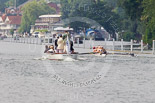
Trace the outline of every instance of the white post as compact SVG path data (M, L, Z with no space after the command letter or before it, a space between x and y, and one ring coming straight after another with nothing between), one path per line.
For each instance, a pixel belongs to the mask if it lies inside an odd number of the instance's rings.
M36 42L37 38L34 38L34 44L36 44Z
M22 36L21 41L23 43L25 42L22 40L24 40Z
M37 38L34 38L34 44L36 44L36 42Z
M30 44L30 37L27 37L28 40L28 44Z
M31 36L30 38L30 45L31 43Z
M19 41L19 37L17 35L17 44Z
M12 42L12 38L10 38L10 42Z
M24 39L25 37L22 38L22 43L24 43ZM28 39L26 37L25 41L26 39L25 43L27 41L28 44Z
M34 42L34 38L31 38L31 44L35 43Z
M155 40L153 40L153 44L152 47L153 45L152 50L152 54L155 54Z
M77 38L78 48L79 46L79 38Z
M45 36L44 38L44 41L43 41L45 45L46 41Z
M15 38L15 42L17 43L17 35Z
M50 39L48 34L48 44L49 46L50 40L49 39Z
M41 43L42 39L40 38L38 38L38 44L41 45Z
M21 44L22 42L23 36L22 38L21 36Z
M24 36L24 43L26 43L25 40L26 36Z
M10 43L11 41L11 36L9 41Z
M90 38L90 49L92 49L92 38Z
M123 45L123 39L121 39L121 50L123 51L124 50Z
M52 44L55 45L55 42L56 38L54 38L53 34L52 37ZM49 35L50 37L50 34Z
M29 44L29 39L30 37L25 38L27 39L27 44ZM25 40L25 42L26 42L26 41Z
M143 52L143 40L141 40L141 52Z
M34 44L34 38L32 38L32 44Z
M30 45L32 40L31 39L33 37L30 37L30 43Z
M83 45L85 49L85 38L83 38Z
M40 44L39 43L38 39L40 38L37 38L36 44Z
M9 41L10 43L11 41L11 36Z
M113 50L115 50L115 39L113 37Z
M32 44L34 44L34 38L32 38Z
M105 47L104 47L106 50L107 46L107 39L105 37Z
M133 40L131 38L131 53L133 50Z

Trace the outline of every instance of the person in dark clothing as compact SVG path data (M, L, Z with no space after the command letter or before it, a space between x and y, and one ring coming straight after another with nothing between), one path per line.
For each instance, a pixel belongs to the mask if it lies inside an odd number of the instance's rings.
M57 48L58 46L57 42L58 42L59 37L57 37L57 39L55 41L55 48L56 52L58 52Z
M73 42L74 41L70 41L70 45L72 45L70 47L71 53L74 53Z

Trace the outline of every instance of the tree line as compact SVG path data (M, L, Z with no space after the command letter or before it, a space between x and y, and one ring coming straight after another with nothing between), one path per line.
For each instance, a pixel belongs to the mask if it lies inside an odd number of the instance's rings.
M29 0L16 0L16 2L15 4L15 0L0 0L0 10L1 12L5 12L5 8L12 6L16 6L14 5L18 6L22 4L27 1Z
M62 17L63 19L71 17L86 17L92 19L96 21L106 29L112 36L114 38L116 37L116 33L119 33L120 38L122 38L125 40L135 39L135 40L139 41L143 39L145 43L149 43L150 45L152 44L152 40L155 39L155 0L61 0L62 10ZM90 28L89 24L78 21L75 22L71 23L70 22L69 26L74 28L76 31L82 28ZM84 4L89 7L89 10L86 10L86 6L82 5ZM110 19L107 23L108 18L110 18ZM112 22L115 25L111 25Z
M113 38L116 38L116 33L118 33L120 38L124 38L122 39L127 40L133 39L139 41L143 39L145 43L149 43L151 46L153 40L155 39L155 0L49 0L59 4L60 2L61 6L62 19L64 19L72 17L85 17L93 20L97 22L102 26L106 29L105 30L109 32ZM21 32L30 31L30 25L34 24L39 15L46 14L51 14L55 12L55 10L48 7L45 1L43 0L37 1L35 0L25 5L22 9L23 13L22 22L20 29ZM68 24L70 27L74 28L75 32L85 28L86 29L91 27L91 25L87 23L76 21L77 22L72 22ZM9 3L11 6L11 2L15 0L0 0L1 4L0 5L0 11L4 10L4 6L7 6ZM28 0L17 0L17 5L21 4Z

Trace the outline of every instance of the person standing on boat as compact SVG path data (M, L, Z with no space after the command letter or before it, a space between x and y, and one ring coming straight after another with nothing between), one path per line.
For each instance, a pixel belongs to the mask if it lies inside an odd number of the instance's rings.
M66 54L67 50L65 49L67 49L66 45L67 47L66 43L67 45L67 40L69 40L68 42L70 46L70 41L69 37L70 39L70 35L68 31L65 31L65 34L63 34L64 46L64 51ZM69 39L67 39L67 38L68 38Z
M58 35L57 38L55 41L55 48L57 54L58 52L58 48L57 50L58 44L58 42L57 44L59 37Z
M63 53L64 47L64 41L61 34L60 36L59 34L59 38L57 42L58 46L57 48L58 52L59 53Z
M70 41L70 47L71 53L74 53L73 42L74 41Z
M66 41L67 40L67 36L71 37L70 36L68 31L64 31L66 32L63 34L63 40Z

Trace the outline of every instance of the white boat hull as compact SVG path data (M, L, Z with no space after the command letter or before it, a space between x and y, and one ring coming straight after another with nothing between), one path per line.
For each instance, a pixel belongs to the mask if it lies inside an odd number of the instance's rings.
M47 54L45 55L40 58L35 58L35 60L59 60L72 61L77 60L82 58L78 58L78 55L80 54ZM95 56L102 57L106 57L106 54L101 54L103 55L97 54L92 54Z
M48 54L47 57L47 59L54 60L64 60L68 58L75 59L79 58L78 57L78 54Z

